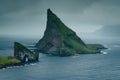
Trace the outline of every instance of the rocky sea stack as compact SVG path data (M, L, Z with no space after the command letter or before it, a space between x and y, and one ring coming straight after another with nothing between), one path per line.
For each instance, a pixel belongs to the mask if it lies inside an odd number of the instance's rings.
M77 36L75 32L66 26L54 13L49 9L47 11L47 23L46 30L45 30L43 38L40 40L39 41L36 45L36 46L40 52L53 55L60 56L68 56L78 54L94 53L98 53L99 51L99 49L104 48L103 46L98 44L92 45L89 44L89 47ZM96 49L95 47L96 45L97 47ZM94 47L94 50L93 48Z
M20 43L16 42L14 42L14 57L15 57L23 63L29 62L33 62L38 61L39 57L39 52L38 54L35 50L33 51L29 50L29 49Z

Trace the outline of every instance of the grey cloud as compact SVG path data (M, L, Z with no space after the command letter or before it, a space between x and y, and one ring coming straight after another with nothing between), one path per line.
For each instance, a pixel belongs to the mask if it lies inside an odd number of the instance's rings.
M25 34L25 29L28 29L30 32L27 33L33 32L35 34L43 34L46 24L46 12L47 8L51 8L52 11L57 14L60 19L67 25L71 28L78 32L91 31L87 28L91 28L93 31L99 28L104 25L110 25L119 24L120 22L120 15L119 17L120 11L120 0L0 0L0 33L7 31L9 35L9 33L16 34L20 34L24 33ZM17 32L17 28L18 30L20 26L23 32L22 33L18 31ZM11 33L13 32L13 29L15 33ZM33 30L34 28L34 32Z
M13 12L16 12L21 10L29 6L35 5L37 1L38 2L40 0L0 0L0 16Z

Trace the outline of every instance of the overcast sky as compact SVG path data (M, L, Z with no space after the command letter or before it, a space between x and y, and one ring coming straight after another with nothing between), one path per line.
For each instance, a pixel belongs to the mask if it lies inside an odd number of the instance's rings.
M92 32L100 28L105 25L112 25L119 24L120 22L120 0L0 0L0 35L22 35L33 36L37 35L42 36L46 27L46 13L48 8L50 8L66 25L78 33L83 32Z

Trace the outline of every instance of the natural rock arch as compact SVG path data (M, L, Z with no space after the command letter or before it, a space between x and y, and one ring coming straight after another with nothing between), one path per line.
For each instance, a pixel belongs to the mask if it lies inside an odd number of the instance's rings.
M14 45L14 56L22 62L24 63L25 62L29 62L38 61L39 55L39 53L38 52L34 50L35 51L31 51L23 45L17 42L15 42Z
M27 55L26 54L23 58L23 62L29 62L29 56Z

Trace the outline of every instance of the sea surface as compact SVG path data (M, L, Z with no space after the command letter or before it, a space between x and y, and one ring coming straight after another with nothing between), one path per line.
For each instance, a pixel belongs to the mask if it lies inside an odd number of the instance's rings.
M9 67L9 68L0 70L0 80L120 80L120 39L109 39L111 40L105 39L84 39L86 43L100 43L105 45L108 49L104 50L103 49L101 54L84 54L68 57L62 57L52 56L40 53L39 60L39 62L35 63L27 64L24 66ZM0 37L0 54L1 56L5 55L9 55L13 56L13 45L15 41L22 43L25 45L33 45L40 39L32 38L10 38Z

